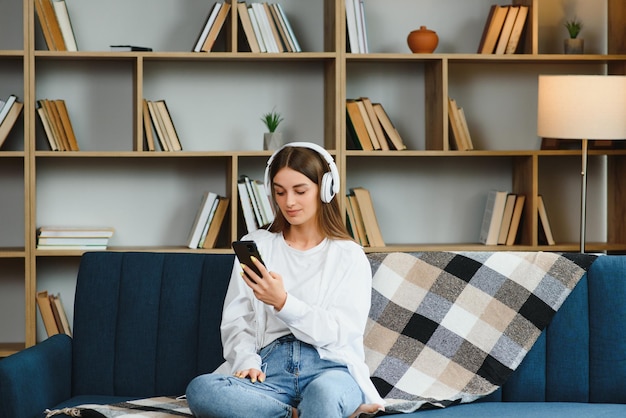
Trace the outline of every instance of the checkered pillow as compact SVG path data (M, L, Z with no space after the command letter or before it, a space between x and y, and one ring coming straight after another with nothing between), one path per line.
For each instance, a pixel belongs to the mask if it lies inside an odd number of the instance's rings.
M496 390L518 366L548 323L596 257L588 255L535 252L427 252L409 253L369 254L374 274L372 304L365 336L366 361L370 369L371 377L379 392L389 403L387 411L408 412L430 407L444 407L452 404L471 402Z

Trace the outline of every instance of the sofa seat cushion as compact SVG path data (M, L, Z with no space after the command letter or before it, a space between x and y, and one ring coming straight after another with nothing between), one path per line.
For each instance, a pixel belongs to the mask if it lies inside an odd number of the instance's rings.
M369 256L373 271L372 305L365 335L365 355L375 386L388 403L388 409L397 412L410 412L431 406L443 407L454 404L472 402L497 390L520 364L535 342L595 258L587 255L540 252L476 252L470 253L429 252L425 253L393 253Z
M477 402L475 403L458 405L442 409L423 410L407 414L398 414L397 417L408 418L483 418L487 417L508 418L535 418L540 417L561 418L621 418L626 416L626 404L610 404L547 402Z

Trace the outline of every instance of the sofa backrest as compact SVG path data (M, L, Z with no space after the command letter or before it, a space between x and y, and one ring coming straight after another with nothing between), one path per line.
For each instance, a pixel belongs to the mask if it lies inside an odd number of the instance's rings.
M224 299L235 257L229 254L152 253L133 253L95 252L85 254L81 259L75 297L73 338L73 395L112 395L144 397L183 394L187 384L194 376L211 371L223 361L219 330Z
M502 388L488 397L488 401L528 401L616 403L626 403L626 391L623 386L626 379L626 256L599 256L572 292L516 371Z

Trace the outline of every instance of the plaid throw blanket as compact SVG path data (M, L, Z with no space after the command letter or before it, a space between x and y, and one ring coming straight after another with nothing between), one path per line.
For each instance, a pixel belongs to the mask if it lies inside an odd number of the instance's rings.
M56 416L65 416L85 418L112 418L116 417L123 418L127 417L140 418L167 418L194 417L188 408L186 399L181 399L174 397L154 397L107 405L86 404L71 408L67 408L56 410L46 410L46 418L50 418Z
M514 371L595 258L590 255L537 252L472 252L468 253L427 252L409 253L369 254L373 272L372 306L365 336L366 360L378 392L388 401L387 412L406 412L473 401L496 390Z

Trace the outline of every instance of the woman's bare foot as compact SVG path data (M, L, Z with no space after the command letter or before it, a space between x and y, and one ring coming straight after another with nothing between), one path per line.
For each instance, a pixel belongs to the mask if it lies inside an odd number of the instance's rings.
M384 409L381 405L375 404L361 404L357 409L351 416L350 414L350 418L355 418L359 416L360 414L365 413L374 414L379 411L384 410Z

